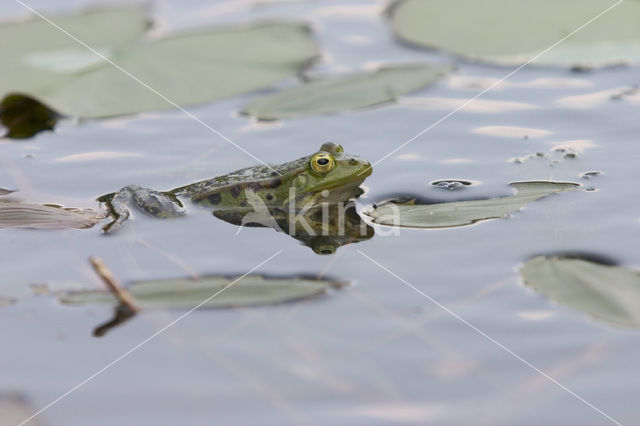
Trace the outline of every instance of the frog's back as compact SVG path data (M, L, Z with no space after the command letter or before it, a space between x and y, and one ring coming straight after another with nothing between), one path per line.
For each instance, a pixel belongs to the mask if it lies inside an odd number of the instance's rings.
M271 166L263 165L244 168L225 175L198 182L170 191L178 196L183 195L189 196L195 202L202 202L213 205L221 204L226 197L240 202L244 200L245 189L256 191L278 189L296 175L305 169L309 157L304 157L287 163ZM229 203L236 204L234 201Z

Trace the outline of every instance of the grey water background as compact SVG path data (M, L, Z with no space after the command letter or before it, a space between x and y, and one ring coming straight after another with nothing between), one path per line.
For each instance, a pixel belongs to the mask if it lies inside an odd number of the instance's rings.
M639 234L638 191L638 105L629 100L608 100L594 106L571 107L559 100L640 83L639 66L600 69L587 73L531 66L510 77L507 84L478 99L526 104L503 104L495 111L461 110L374 168L361 206L404 192L445 199L453 196L428 184L435 179L460 178L481 182L454 195L472 198L512 194L509 181L547 179L578 182L597 191L579 191L549 196L506 218L458 228L434 230L401 229L396 236L381 228L372 240L342 247L335 256L319 256L286 235L267 229L242 229L218 220L204 209L171 223L138 216L122 232L105 238L95 229L56 231L1 229L2 296L19 298L16 304L1 309L0 391L18 391L38 410L179 316L181 312L148 311L99 340L90 336L93 327L111 316L111 307L61 307L52 295L34 295L29 284L48 283L51 288L102 287L85 259L100 255L121 281L186 276L189 270L201 275L244 273L281 249L282 253L256 272L277 275L326 275L354 283L323 298L292 304L245 309L196 311L41 414L37 420L42 425L368 424L509 425L567 424L598 425L611 422L359 254L360 250L625 425L640 423L637 405L640 343L638 331L611 327L538 296L520 283L517 267L534 254L574 250L604 255L628 267L640 267L636 246ZM251 165L257 162L182 113L173 110L111 120L61 123L54 133L44 133L25 143L0 142L0 186L47 194L42 201L71 200L66 205L95 207L94 197L132 183L163 190ZM467 62L441 52L413 49L396 42L381 13L384 1L301 1L273 2L178 0L153 4L157 32L261 18L302 18L311 22L323 55L310 74L350 72L380 63L412 61L455 62L455 74L408 98L471 98L484 88L481 79L500 79L513 69ZM436 121L455 107L422 108L405 101L368 110L257 125L236 112L257 94L250 94L187 109L264 161L278 163L309 154L327 140L341 143L347 150L373 162ZM514 165L509 159L549 151L563 141L587 140L594 144L575 159L559 158L555 167L536 160ZM476 134L472 130L488 126L515 126L546 130L551 134L527 138ZM98 151L126 152L130 157L71 162L67 156ZM38 10L73 10L90 2L29 1ZM3 19L28 15L21 5L8 1L0 6ZM579 174L596 169L605 174L585 181Z

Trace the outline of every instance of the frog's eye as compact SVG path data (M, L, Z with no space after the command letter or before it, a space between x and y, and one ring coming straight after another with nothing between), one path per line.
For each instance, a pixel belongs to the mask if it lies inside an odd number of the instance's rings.
M335 253L335 248L331 246L319 246L321 247L314 248L314 250L317 254L324 255L330 255Z
M320 147L319 151L332 153L335 154L344 152L344 150L342 146L338 144L331 142L326 142Z
M321 152L316 154L311 158L310 163L312 170L317 173L321 174L325 174L333 169L335 165L335 160L329 153Z

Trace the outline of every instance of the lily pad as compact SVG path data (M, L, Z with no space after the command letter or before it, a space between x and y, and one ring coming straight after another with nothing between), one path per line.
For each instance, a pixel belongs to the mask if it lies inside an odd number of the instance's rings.
M40 17L34 15L28 19L0 25L0 50L2 77L0 81L0 98L13 91L34 94L53 86L61 84L80 71L103 62L98 56ZM58 26L109 58L117 49L130 44L141 37L150 25L147 11L142 6L121 7L97 8L74 14L53 16L45 15Z
M186 278L135 282L127 289L140 307L145 308L178 309L191 309L218 292L219 294L206 302L201 308L224 308L275 304L314 297L324 294L332 287L341 287L348 284L344 282L306 278L279 278L256 275L248 275L229 286L240 277L210 276L195 280ZM59 298L61 303L74 305L97 304L110 304L115 306L119 303L110 293L103 291L79 291L66 294ZM225 287L229 287L221 292Z
M531 181L529 182L517 182L509 184L518 191L516 195L506 197L478 200L433 204L419 204L388 202L377 205L371 210L363 212L372 218L374 223L383 225L418 228L433 228L452 227L468 225L484 220L506 217L522 208L527 204L548 195L555 193L576 190L580 184L565 182Z
M112 58L114 62L141 81L135 80L115 67L109 64L79 75L71 81L40 93L42 100L64 114L82 117L96 118L171 108L175 107L167 99L181 106L225 98L270 86L299 72L317 56L317 50L307 25L299 23L272 22L229 28L216 29L172 36L149 43L139 43L123 49Z
M137 6L98 9L76 14L49 17L54 23L116 64L107 63L98 55L39 17L0 26L0 39L12 41L0 44L1 67L0 96L18 92L38 99L60 114L88 118L97 118L171 108L224 98L270 86L298 73L319 54L307 24L299 22L266 22L209 29L173 35L151 41L142 38L150 23L146 10Z
M535 291L560 304L582 312L600 321L615 325L626 327L640 327L640 271L604 264L580 258L557 256L548 257L544 256L538 256L530 260L522 267L521 272L524 282Z
M59 206L9 202L0 202L0 229L5 228L60 229L70 228L81 229L89 228L104 218L104 215L92 209L83 209L63 208Z
M318 78L310 79L302 85L257 98L243 108L242 113L256 117L262 120L272 120L319 114L325 114L348 110L360 109L396 100L400 96L413 92L422 88L450 73L452 68L445 66L412 64L402 66L384 67L372 72L360 73L344 76Z
M455 0L399 0L389 10L391 25L397 37L408 43L425 47L443 49L468 58L503 64L522 64L556 43L575 30L588 23L574 34L535 60L536 64L571 66L596 66L622 62L638 62L640 58L640 1L623 1L593 21L601 13L613 5L611 0L541 0L537 1L523 0Z

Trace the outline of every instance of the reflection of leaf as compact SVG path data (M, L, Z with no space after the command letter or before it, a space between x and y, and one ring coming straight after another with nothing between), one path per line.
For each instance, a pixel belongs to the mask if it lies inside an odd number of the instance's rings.
M41 18L34 16L28 19L0 25L0 50L2 77L0 81L0 97L12 92L22 92L31 94L63 82L79 70L101 61L96 55ZM58 26L107 56L115 49L131 43L139 38L149 26L146 10L139 7L119 7L94 9L72 15L62 15L49 18Z
M306 278L274 278L257 275L248 275L214 297L202 306L202 308L219 308L262 305L279 303L313 297L326 293L329 288L342 286L347 283L325 280L318 280ZM210 276L196 280L190 279L176 279L136 282L129 287L128 291L142 308L191 309L235 281L236 277ZM115 298L109 293L101 291L84 291L68 293L60 298L61 302L67 304L83 304L102 303L117 304Z
M2 421L1 425L17 425L21 423L24 423L25 419L30 419L34 416L34 412L27 399L23 394L17 392L9 391L8 392L5 387L0 394L0 418ZM35 426L42 425L42 423L38 422L37 419L29 423Z
M539 107L533 104L521 102L483 99L477 99L470 103L468 98L423 97L407 97L399 100L399 104L406 107L449 111L453 109L463 109L467 113L484 113L493 114L505 112L509 112L539 109Z
M614 4L609 0L534 0L456 0L399 0L390 10L391 25L399 38L410 43L427 47L441 48L466 57L507 64L523 63L554 44L553 48L537 59L534 63L564 65L599 65L622 60L640 61L640 1L626 1L619 4L595 20L592 19ZM559 40L591 20L594 20L560 44L555 45Z
M19 94L8 94L0 103L0 123L7 128L6 137L14 139L22 139L29 138L42 131L53 129L59 116L57 113L33 98Z
M612 101L626 101L633 105L640 105L640 88L637 86L623 86L611 89L601 90L596 92L570 96L561 98L554 103L561 108L578 109L594 109L599 108Z
M113 57L114 62L162 95L156 93L113 66L108 64L77 76L74 79L41 94L42 99L62 113L83 117L104 117L174 107L163 96L179 105L193 104L236 95L269 86L285 78L296 74L317 55L316 48L307 25L292 23L265 23L248 26L211 30L168 37L148 44L139 43L124 49Z
M11 193L15 192L15 190L11 190L2 188L0 188L0 196L5 195L11 194Z
M423 228L429 228L450 227L468 225L483 220L504 217L520 209L525 205L538 199L553 193L575 190L579 185L574 183L535 181L529 182L516 182L511 184L517 191L516 195L501 198L422 205L418 204L400 204L391 202L383 203L364 213L373 218L373 222L384 225Z
M0 202L0 228L25 228L48 229L55 229L74 228L78 229L89 228L105 217L101 214L91 209L80 210L47 205L15 203Z
M265 120L269 120L317 114L323 114L368 107L381 103L394 101L397 97L420 89L451 72L449 67L430 65L406 65L382 68L374 72L351 75L313 79L299 86L272 94L260 97L243 108L243 113Z
M17 300L13 298L0 296L0 307L3 307L11 305L15 303L16 301Z
M583 312L599 320L616 325L630 327L640 327L640 272L616 266L606 265L578 258L563 257L559 256L553 257L538 256L527 262L520 271L526 284L546 297L558 303Z

